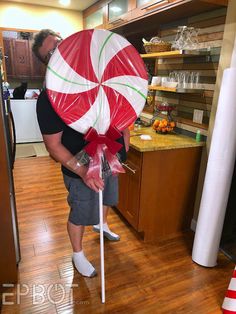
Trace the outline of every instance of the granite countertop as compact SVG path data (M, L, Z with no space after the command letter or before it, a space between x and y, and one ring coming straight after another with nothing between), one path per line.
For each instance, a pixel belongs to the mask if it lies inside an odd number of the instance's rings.
M204 146L206 142L196 142L196 140L187 136L179 134L174 134L176 133L161 135L163 134L158 134L150 127L140 128L138 131L131 131L130 144L131 147L141 152L153 151L162 150L182 148L186 148ZM140 138L140 134L146 135L150 135L152 140L144 140Z

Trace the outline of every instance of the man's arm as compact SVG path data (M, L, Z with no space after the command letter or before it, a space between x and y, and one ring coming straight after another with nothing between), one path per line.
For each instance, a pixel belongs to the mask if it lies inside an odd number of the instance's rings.
M43 135L43 139L46 147L51 157L62 164L62 165L81 177L85 184L90 188L97 192L104 187L104 183L102 179L101 178L97 179L93 179L93 178L88 179L86 175L87 173L87 167L82 165L81 166L77 164L77 161L75 157L62 145L61 141L62 133L64 132L59 132L59 133Z
M123 134L125 146L126 151L127 153L129 149L130 139L130 132L129 128L125 128L127 129L123 130Z

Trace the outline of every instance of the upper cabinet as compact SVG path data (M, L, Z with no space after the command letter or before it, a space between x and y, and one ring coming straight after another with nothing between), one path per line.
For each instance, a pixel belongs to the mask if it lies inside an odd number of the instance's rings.
M180 19L189 16L189 11L192 15L220 8L227 5L227 0L102 0L97 2L83 12L84 29L93 28L102 28L112 30L116 30L116 32L124 34L122 26L130 24L129 26L134 24L135 29L137 33L143 30L143 28L154 28L157 30L159 24L167 23L176 19ZM158 13L158 19L156 18Z
M11 60L13 65L13 74L16 78L20 78L25 79L29 77L30 77L31 73L30 62L30 55L29 42L26 40L17 40L11 39L12 46L13 52L13 60Z
M31 41L29 40L9 38L3 38L4 47L4 51L6 63L6 70L8 79L16 79L25 80L34 79L32 80L39 79L44 79L45 75L46 68L33 54L31 50Z
M111 0L103 1L99 1L84 11L83 13L84 29L95 28L99 28L114 29L118 27L140 18L147 15L147 14L155 12L166 7L172 6L174 4L180 2L193 1L191 0Z
M108 22L121 18L119 17L128 12L128 8L129 2L128 0L114 0L109 3L108 4Z
M132 16L132 10L135 8L136 2L135 0L111 0L107 5L107 17L106 28L108 29L112 29L121 25L125 24L131 20Z
M103 14L104 9L103 8L99 8L94 12L85 17L84 18L84 29L89 29L103 27L104 23L104 16L103 18L104 12Z
M137 7L139 7L144 5L150 2L150 0L137 0Z
M83 25L84 29L103 28L107 28L105 27L106 23L107 7L107 1L105 0L101 0L103 1L100 1L91 6L83 12Z
M156 13L159 11L173 7L175 4L183 2L187 2L184 0L137 0L136 5L137 3L135 10L133 10L132 15L132 19L141 18L146 15Z

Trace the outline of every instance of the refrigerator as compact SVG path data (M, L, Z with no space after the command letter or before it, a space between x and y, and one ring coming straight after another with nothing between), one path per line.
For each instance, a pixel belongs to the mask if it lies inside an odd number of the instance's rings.
M13 175L13 170L15 158L16 143L15 142L15 130L13 117L10 106L10 100L4 100L3 94L2 81L0 81L0 198L0 224L2 224L0 228L1 238L1 249L6 250L5 255L12 260L8 261L2 262L1 267L9 266L12 262L17 265L20 261L21 256L20 251L19 237L17 216L15 194Z

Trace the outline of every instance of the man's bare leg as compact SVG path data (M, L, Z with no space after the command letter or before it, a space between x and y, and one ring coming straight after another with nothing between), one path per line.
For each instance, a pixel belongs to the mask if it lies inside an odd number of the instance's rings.
M83 252L82 245L83 236L85 227L81 225L76 225L68 221L67 226L67 228L71 243L73 250L73 260L75 267L83 276L92 277L96 275L96 271L92 264L88 261Z

